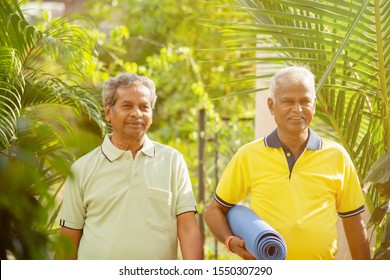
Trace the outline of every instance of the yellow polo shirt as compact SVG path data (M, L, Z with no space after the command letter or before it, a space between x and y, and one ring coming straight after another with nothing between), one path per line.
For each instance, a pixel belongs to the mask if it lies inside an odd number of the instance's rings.
M72 175L67 178L64 188L64 198L60 216L60 222L61 226L77 229L84 229L78 252L78 259L177 259L177 252L178 248L176 216L185 212L192 211L196 212L196 204L186 164L181 154L172 148L152 141L146 137L143 147L133 159L130 151L121 150L114 146L107 134L101 146L82 157L72 165Z
M328 140L319 138L310 128L309 138L305 151L296 161L288 149L281 144L278 138L276 130L266 137L247 144L240 148L227 166L222 175L216 190L215 199L224 206L231 207L238 203L249 195L252 209L265 221L284 237L287 247L287 259L333 259L337 251L337 216L344 217L352 216L364 211L364 198L357 174L350 157L342 146Z

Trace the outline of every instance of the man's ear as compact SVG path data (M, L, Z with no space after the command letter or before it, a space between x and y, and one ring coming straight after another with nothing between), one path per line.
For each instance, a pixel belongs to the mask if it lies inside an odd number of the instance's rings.
M314 101L314 105L312 106L314 106L313 110L313 114L315 114L316 108L316 100L317 100L315 96Z
M110 105L106 105L104 110L105 112L105 118L107 122L111 122L111 107Z
M274 100L270 97L268 97L267 102L268 107L271 114L272 116L273 114Z

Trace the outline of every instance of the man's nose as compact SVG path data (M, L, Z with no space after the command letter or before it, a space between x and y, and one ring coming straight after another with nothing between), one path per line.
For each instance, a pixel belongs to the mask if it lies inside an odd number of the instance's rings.
M300 102L295 102L293 108L293 110L297 112L301 112L302 110L302 104L301 106Z
M135 107L131 112L131 116L136 118L140 118L142 115L142 114L141 110L137 107Z

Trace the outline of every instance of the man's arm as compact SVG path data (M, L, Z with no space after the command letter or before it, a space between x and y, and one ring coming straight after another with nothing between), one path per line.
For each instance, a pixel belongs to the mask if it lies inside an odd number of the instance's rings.
M200 229L196 217L195 212L186 212L177 216L177 232L180 244L182 256L184 260L202 260L204 256L203 248L203 244Z
M369 243L367 235L367 231L363 220L360 214L354 216L341 219L343 224L344 229L348 243L352 259L369 260L370 258L370 252Z
M204 214L205 220L209 228L214 235L220 242L225 243L225 240L230 236L234 236L228 224L226 216L230 208L224 206L218 203L214 198L206 209ZM230 244L230 250L244 259L255 259L255 257L246 250L244 241L240 238L235 236L231 239Z
M54 258L58 260L73 260L77 259L77 256L79 244L83 233L83 230L78 230L65 227L60 228L60 242L58 247L59 247L56 253Z

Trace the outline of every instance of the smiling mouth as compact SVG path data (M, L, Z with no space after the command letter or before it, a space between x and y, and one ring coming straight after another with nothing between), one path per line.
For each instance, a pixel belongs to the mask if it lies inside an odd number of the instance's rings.
M289 119L294 120L302 120L305 118L301 117L289 117Z

